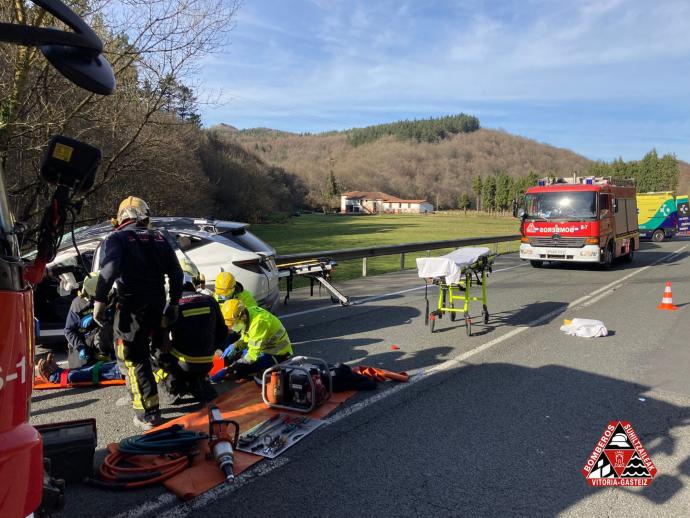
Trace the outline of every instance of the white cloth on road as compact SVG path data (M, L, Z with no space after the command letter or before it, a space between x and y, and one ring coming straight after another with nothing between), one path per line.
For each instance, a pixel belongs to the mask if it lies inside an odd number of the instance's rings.
M480 258L490 256L490 250L485 247L465 247L456 250L450 253L439 257L417 258L418 278L445 278L446 284L457 284L461 279L464 269L477 262Z
M602 337L607 336L608 332L604 324L599 320L575 318L568 324L561 326L560 330L569 335L588 338L597 337Z

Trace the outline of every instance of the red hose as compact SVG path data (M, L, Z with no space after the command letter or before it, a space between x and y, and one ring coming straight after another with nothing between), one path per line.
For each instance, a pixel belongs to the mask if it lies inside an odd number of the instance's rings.
M172 460L155 465L138 466L136 460L137 455L123 454L117 451L108 454L99 469L99 476L100 480L119 488L128 489L135 489L160 483L174 476L188 468L192 459L186 455L177 453L166 455ZM121 463L128 463L131 467L122 466Z

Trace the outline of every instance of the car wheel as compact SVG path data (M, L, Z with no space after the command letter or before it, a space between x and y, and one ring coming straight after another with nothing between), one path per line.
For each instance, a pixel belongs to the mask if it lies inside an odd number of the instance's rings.
M543 261L539 260L530 260L530 263L533 268L541 268L543 265Z
M652 235L652 241L656 242L660 242L665 240L665 234L663 230L659 229L656 229Z

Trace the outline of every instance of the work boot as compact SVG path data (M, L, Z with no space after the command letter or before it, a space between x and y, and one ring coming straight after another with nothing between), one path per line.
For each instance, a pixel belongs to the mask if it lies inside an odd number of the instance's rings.
M190 382L190 389L193 397L203 405L207 404L216 398L219 395L206 377L201 379L196 379Z
M47 358L38 360L38 371L40 378L46 382L50 382L50 376L59 370L59 366L58 366L53 353L48 353Z
M161 416L160 412L150 413L152 414L141 415L135 414L133 420L133 424L144 431L148 431L155 427L162 425L164 421Z

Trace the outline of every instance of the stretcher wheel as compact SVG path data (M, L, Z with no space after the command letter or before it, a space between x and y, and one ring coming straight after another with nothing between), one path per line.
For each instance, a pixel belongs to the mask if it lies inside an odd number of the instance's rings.
M465 313L464 317L466 326L466 332L468 336L471 336L471 319L469 315L470 314Z
M488 324L490 316L486 305L483 306L483 310L482 312L484 324Z
M451 321L455 321L456 319L456 313L453 311L451 311L450 314L450 319ZM450 309L454 309L454 304L451 303L450 307L452 308Z

